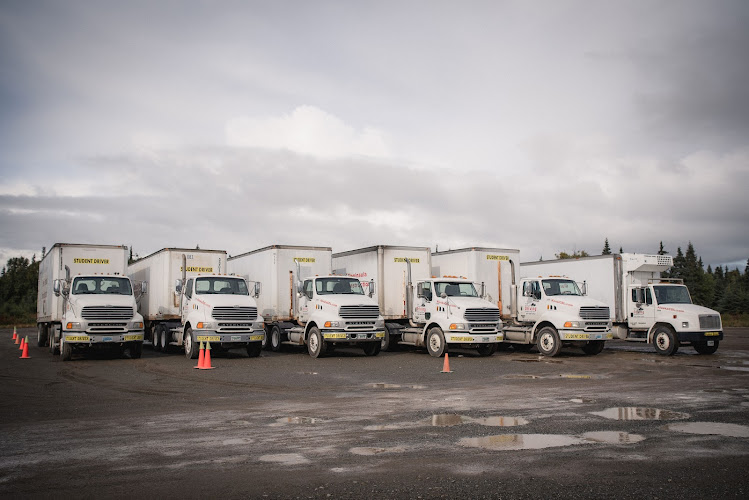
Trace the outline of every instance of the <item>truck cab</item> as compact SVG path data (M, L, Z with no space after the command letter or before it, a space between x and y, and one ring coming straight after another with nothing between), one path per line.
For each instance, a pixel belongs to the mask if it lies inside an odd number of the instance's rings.
M652 343L659 354L672 355L677 351L680 344L685 343L691 344L699 354L712 354L717 350L719 343L723 338L722 322L719 314L710 309L693 304L688 290L679 279L649 279L646 284L630 284L627 303L630 335L639 336Z
M259 355L264 337L264 329L263 318L258 315L256 303L245 280L239 276L219 275L195 276L185 280L184 287L179 279L176 288L180 292L181 316L182 327L175 332L181 336L187 358L197 358L200 342L211 342L223 348L246 347L248 354L252 357ZM255 297L259 292L259 284L253 290Z
M541 276L530 278L520 278L517 289L517 322L530 328L506 328L506 341L530 344L535 343L540 353L549 356L555 356L564 344L580 346L586 354L599 354L604 346L604 341L613 338L609 308L603 303L585 296L585 292L574 280L560 276Z
M441 277L414 282L411 328L401 329L401 343L416 346L425 346L432 357L439 357L448 351L448 346L476 348L481 356L491 355L496 349L497 344L503 340L502 324L498 307L482 298L474 283L467 279L455 277Z
M51 340L51 351L57 348L58 342L62 360L70 360L74 349L104 345L118 345L122 350L129 349L132 358L140 358L144 336L144 326L143 317L136 312L136 300L130 279L120 275L80 275L66 280L57 280L54 284L54 294L64 296L64 306L63 319L59 335L56 331Z
M382 338L384 338L384 320L380 314L379 305L370 297L374 292L374 282L368 283L369 291L366 295L362 284L357 278L334 275L308 277L302 281L297 298L297 315L299 326L287 331L289 343L306 344L310 355L315 358L326 352L330 352L337 345L361 345L366 355L372 356L379 353Z

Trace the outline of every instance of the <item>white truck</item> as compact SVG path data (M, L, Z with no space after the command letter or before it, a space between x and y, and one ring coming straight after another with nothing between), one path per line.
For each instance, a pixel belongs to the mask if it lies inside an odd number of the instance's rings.
M48 344L51 354L59 352L63 361L70 360L74 351L101 348L118 348L122 354L127 348L132 359L141 357L144 335L143 317L137 311L136 298L131 280L125 275L129 249L125 246L56 243L40 262L38 280L37 325L37 346L42 347ZM138 295L146 291L146 285L138 283Z
M212 348L226 349L245 348L249 357L256 357L260 354L264 335L263 317L259 316L255 297L260 290L257 284L250 289L243 278L226 274L227 262L227 252L220 250L165 248L130 264L128 272L132 279L149 282L148 300L141 301L140 310L145 319L148 333L156 351L168 352L172 347L183 347L186 357L193 359L198 356L200 342L212 342Z
M366 356L376 356L380 351L380 342L384 334L383 320L377 304L371 297L374 290L374 283L366 283L367 295L359 279L345 276L331 275L331 248L325 247L272 245L227 259L229 270L238 275L261 282L265 291L258 298L259 308L266 321L266 331L272 351L280 351L282 344L306 345L310 356L315 358L333 351L336 346L361 346Z
M333 254L333 265L336 273L371 280L378 291L378 301L384 317L386 330L381 347L386 349L401 344L427 348L431 356L440 357L451 347L476 348L481 356L492 355L503 338L499 309L493 304L481 299L472 281L453 276L437 278L431 276L431 250L427 247L417 247L380 245Z
M445 273L462 275L481 283L487 298L501 309L504 323L504 342L521 351L530 350L534 345L544 356L556 356L564 346L580 347L587 354L598 354L603 350L605 341L612 338L609 308L605 303L586 296L572 279L556 275L542 275L517 279L519 254L518 249L482 248L476 247L432 253L433 274Z
M723 338L722 322L718 312L692 303L688 289L681 280L659 278L660 274L673 266L673 257L669 255L654 255L623 253L582 258L522 263L521 268L526 275L541 272L549 274L568 273L586 282L588 294L610 306L615 338L652 344L658 353L664 355L673 355L681 345L691 345L700 354L713 354Z

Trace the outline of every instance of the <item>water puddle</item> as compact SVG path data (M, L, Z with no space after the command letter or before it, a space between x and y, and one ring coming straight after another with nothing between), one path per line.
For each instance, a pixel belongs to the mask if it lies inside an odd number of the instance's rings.
M279 463L285 465L300 465L309 463L310 461L300 454L294 453L290 453L288 454L272 454L260 456L258 459L264 462L268 462Z
M374 456L386 454L399 453L403 453L407 451L406 447L400 446L394 447L356 447L349 450L350 453L363 456Z
M376 389L398 389L402 388L415 389L425 389L427 386L419 385L409 385L403 386L398 384L378 383L368 384L368 387Z
M503 434L490 436L471 438L463 438L458 441L459 445L464 447L479 448L489 450L519 450L540 449L556 447L563 447L584 444L588 441L581 438L569 435L533 434Z
M670 424L666 426L667 430L692 434L711 435L718 435L730 437L736 437L745 438L749 437L749 427L742 425L725 423L705 422L688 422L690 423Z
M645 420L680 420L689 418L689 414L668 410L664 410L655 408L637 407L613 407L597 412L591 412L591 413L608 419L624 421Z
M571 402L581 404L586 404L593 403L596 401L593 399L581 397L579 398L575 398L568 400Z
M741 367L735 366L737 367L729 366L721 366L718 368L725 370L734 371L749 372L749 367Z
M288 424L297 425L312 425L324 422L321 418L307 417L283 417L277 419L275 423L269 425L272 426L279 426Z
M635 443L645 440L644 436L636 434L631 434L626 432L608 431L600 431L598 432L588 432L583 434L582 437L587 440L598 443L613 444L626 444Z
M222 441L222 445L226 446L235 445L242 445L254 443L252 439L242 438L237 438L235 439L230 439L224 440Z
M400 423L383 424L366 426L365 425L364 430L371 431L399 430L404 429L421 427L423 424L419 422L402 422Z
M609 375L591 374L560 374L559 377L566 379L581 379L586 380L597 379L595 380L609 378Z
M510 427L523 425L527 425L529 421L520 417L514 417L496 416L476 418L455 414L436 414L432 415L431 426L438 427L447 427L464 424L476 424L485 426L502 427Z
M536 375L518 374L509 374L511 375L506 375L502 377L505 379L540 379L541 377Z

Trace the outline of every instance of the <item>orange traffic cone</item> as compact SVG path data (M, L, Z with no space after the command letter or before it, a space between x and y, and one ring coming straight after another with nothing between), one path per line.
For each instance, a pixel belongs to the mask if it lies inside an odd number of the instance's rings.
M16 328L14 325L13 334L12 340L17 340L17 333Z
M20 336L17 335L14 337L15 339L14 345L15 344L17 345L20 344L21 339Z
M20 359L29 359L30 357L28 353L28 344L29 343L25 342L23 344L23 349L22 354L20 357Z
M23 348L25 344L25 339L23 338L21 338L20 347L19 345L19 350L23 350Z
M211 359L210 352L211 348L210 346L210 342L207 342L205 350L204 360L204 364L199 369L206 370L212 369L215 368L211 366Z
M198 369L202 369L204 364L204 345L202 341L200 342L199 351L198 364L193 368Z
M443 369L440 373L453 373L450 369L449 362L449 357L448 353L445 353L444 358Z

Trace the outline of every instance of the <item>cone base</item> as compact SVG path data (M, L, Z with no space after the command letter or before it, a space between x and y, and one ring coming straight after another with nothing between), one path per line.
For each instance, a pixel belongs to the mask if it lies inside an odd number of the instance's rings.
M215 367L194 367L201 370L211 370L217 368Z

